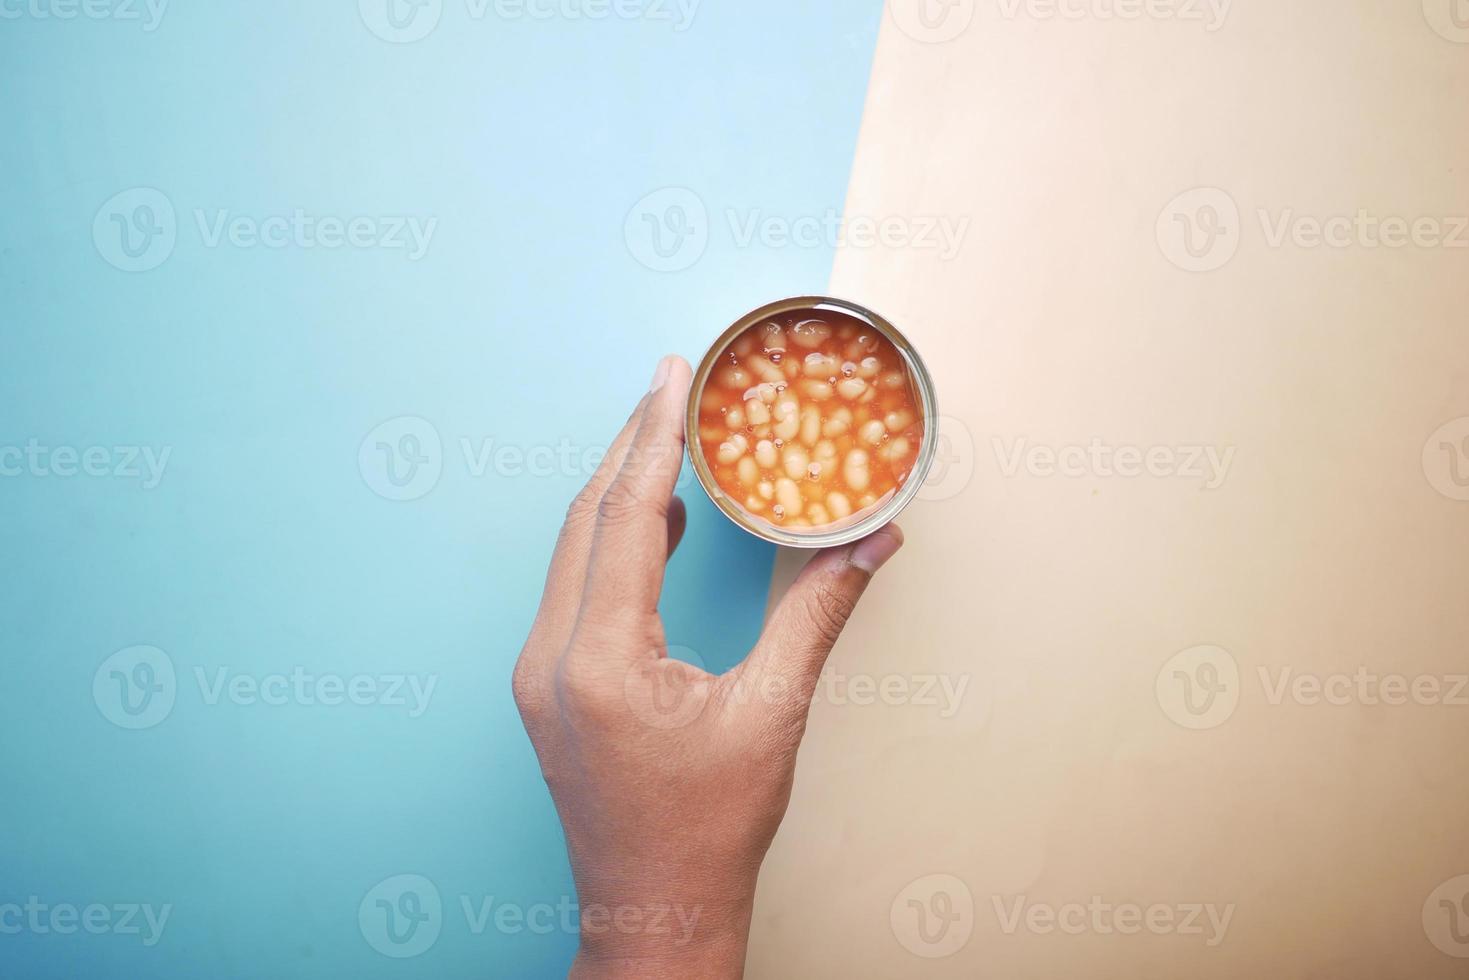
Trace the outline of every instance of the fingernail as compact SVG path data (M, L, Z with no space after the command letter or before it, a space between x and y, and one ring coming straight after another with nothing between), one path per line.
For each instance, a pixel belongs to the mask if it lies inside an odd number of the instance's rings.
M904 540L901 529L894 525L889 525L854 545L849 562L870 574L874 574L902 548Z
M667 381L671 372L672 362L672 357L664 357L659 363L656 369L649 390L649 394L658 391Z

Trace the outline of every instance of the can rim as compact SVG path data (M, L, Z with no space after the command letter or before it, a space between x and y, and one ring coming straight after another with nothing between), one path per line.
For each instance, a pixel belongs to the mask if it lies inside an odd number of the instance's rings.
M788 298L769 303L740 317L713 342L695 369L685 416L686 449L696 478L707 496L733 523L759 538L778 545L801 549L817 549L845 545L867 537L895 519L916 497L927 478L937 454L938 430L937 400L932 376L911 341L886 318L859 304L832 296L815 295ZM903 486L883 505L856 522L824 531L801 532L786 530L750 515L720 488L700 448L698 424L700 398L720 355L740 334L763 319L798 310L820 310L824 309L842 313L865 322L887 338L905 360L920 404L924 430L916 462Z

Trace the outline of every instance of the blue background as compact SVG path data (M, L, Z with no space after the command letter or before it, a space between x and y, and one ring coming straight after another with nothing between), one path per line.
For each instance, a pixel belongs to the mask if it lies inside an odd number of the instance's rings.
M173 4L151 33L139 21L38 18L0 19L0 446L168 446L172 455L157 489L125 477L0 476L0 675L6 704L0 730L0 902L172 904L161 942L147 949L136 935L0 934L0 976L383 977L554 976L569 966L576 936L468 928L459 901L555 905L573 892L558 824L509 695L509 672L532 617L556 528L584 474L474 476L458 443L595 447L610 440L665 351L694 358L739 313L781 296L825 289L832 247L738 243L725 209L789 219L841 210L881 8L879 1L706 0L685 31L660 20L470 17L464 0L446 0L437 29L417 43L391 44L370 32L353 1ZM664 595L670 637L720 670L739 660L756 634L772 553L725 522L690 484L690 530ZM302 210L319 217L415 215L439 221L424 258L382 248L206 247L194 212L267 217ZM437 689L421 718L402 707L207 703L193 671L259 677L300 667L314 675L436 675ZM177 703L156 727L130 732L111 723L91 691L94 674L113 652L140 643L163 649L178 672ZM358 904L379 881L407 872L431 879L444 902L439 940L414 959L380 956L358 925ZM624 225L638 201L663 187L689 187L708 209L708 250L687 268L661 273L643 266ZM177 245L157 269L129 274L107 263L93 220L116 193L156 187L177 210ZM379 422L421 416L443 437L442 475L430 493L406 503L382 498L357 449Z

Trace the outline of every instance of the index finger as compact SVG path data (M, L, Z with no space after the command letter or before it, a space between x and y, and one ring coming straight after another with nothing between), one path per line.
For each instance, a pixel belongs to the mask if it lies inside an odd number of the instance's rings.
M683 420L692 371L681 357L671 356L660 361L649 397L625 458L599 504L580 618L598 625L611 625L655 616L667 559L669 508L682 464L684 445Z

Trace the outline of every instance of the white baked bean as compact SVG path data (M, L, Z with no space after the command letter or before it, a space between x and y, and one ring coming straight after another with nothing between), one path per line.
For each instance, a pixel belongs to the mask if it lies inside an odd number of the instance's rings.
M890 433L900 433L912 425L914 420L912 414L906 411L895 411L887 414L883 422Z
M806 396L815 401L827 401L832 398L834 391L833 386L825 381L808 380L803 383L802 391Z
M877 349L879 342L876 336L869 333L864 333L855 340L848 344L844 352L846 359L854 361L859 361L866 355Z
M881 362L875 357L864 357L858 365L857 375L866 380L870 381L876 378L881 370Z
M850 400L856 399L866 392L868 387L867 382L860 378L850 377L837 382L837 392L843 399Z
M784 330L777 323L767 323L763 329L761 336L761 343L765 352L778 351L786 351L786 339Z
M771 361L758 353L745 359L744 363L749 369L761 382L768 383L781 382L784 378L784 373Z
M900 372L895 371L884 374L880 381L881 386L888 390L897 390L903 388L906 382L904 375Z
M757 398L745 402L745 416L749 424L757 426L769 423L771 418L769 407L762 401Z
M815 405L809 404L802 408L801 415L800 441L809 447L814 447L820 438L822 421L820 410Z
M858 434L859 440L874 446L880 445L885 437L885 429L883 423L876 419L871 419L862 425Z
M742 429L746 423L746 417L744 411L738 407L734 407L729 409L725 416L727 425L732 430Z
M756 385L746 390L741 397L741 401L748 402L754 400L758 400L768 405L775 402L777 395L777 388L775 383L765 382Z
M835 376L839 371L836 359L831 355L819 353L812 353L806 357L803 366L803 371L806 377L821 380L826 380Z
M766 506L766 501L757 495L751 494L746 497L745 504L746 509L755 512L763 512Z
M795 439L800 427L799 403L793 399L784 399L776 403L774 414L774 432L777 437L786 440Z
M814 349L832 335L831 327L823 321L815 319L808 319L795 324L791 329L789 335L791 342L806 349Z
M775 495L774 485L768 481L761 481L757 487L757 495L767 501L773 500Z
M760 470L756 460L750 456L746 455L739 458L737 473L742 484L748 488L754 488L759 481Z
M830 474L831 471L821 461L812 461L807 468L807 477L814 481L820 481Z
M859 492L865 491L870 483L869 457L867 451L860 449L853 449L848 454L843 465L843 477L848 487L853 490Z
M865 509L875 505L877 499L874 495L870 494L863 494L859 499L858 503L861 508Z
M821 526L832 522L832 517L824 505L817 503L809 505L806 509L806 516L813 526Z
M782 478L776 482L775 491L776 498L785 515L796 518L802 514L804 507L804 499L797 485L792 479Z
M825 463L834 463L838 456L837 448L834 442L829 439L823 439L814 446L813 459Z
M744 455L748 448L748 442L742 434L735 434L728 440L720 444L717 455L719 462L725 465L731 465L735 463Z
M702 442L716 445L725 440L727 433L719 428L708 425L701 425L699 431L700 438Z
M893 439L884 450L884 457L895 464L908 456L911 448L909 442L905 437L900 436Z
M827 496L827 506L835 519L840 520L850 516L852 512L852 505L848 497L840 492L833 492Z
M810 460L806 450L798 446L786 448L783 458L783 466L785 474L793 480L799 480L807 477Z
M725 387L742 391L750 386L751 377L748 371L736 365L731 365L726 367L719 372L720 383Z
M744 333L734 341L730 349L734 352L736 356L743 359L750 354L754 347L755 337L749 333Z
M779 462L779 454L773 442L769 440L761 440L755 446L755 460L760 467L766 470L772 470Z
M822 435L829 439L834 439L846 434L850 430L853 416L851 410L845 406L840 406L831 412L822 427Z

